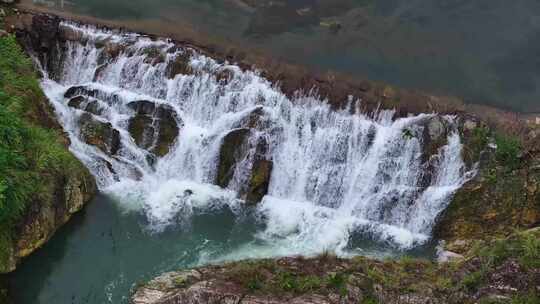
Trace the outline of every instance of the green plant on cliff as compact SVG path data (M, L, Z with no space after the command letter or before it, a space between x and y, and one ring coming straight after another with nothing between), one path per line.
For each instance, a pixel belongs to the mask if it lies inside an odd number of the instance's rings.
M50 186L50 179L60 172L70 172L77 174L76 160L68 151L62 143L62 136L51 128L44 128L40 120L45 115L49 115L43 107L45 98L40 89L35 72L30 61L24 54L13 36L0 37L0 269L4 268L10 243L13 226L22 215L29 203L47 195L52 196Z
M495 142L497 146L496 154L495 155L498 162L503 165L509 170L514 170L520 167L520 163L519 154L521 150L521 145L519 139L499 134L495 136Z

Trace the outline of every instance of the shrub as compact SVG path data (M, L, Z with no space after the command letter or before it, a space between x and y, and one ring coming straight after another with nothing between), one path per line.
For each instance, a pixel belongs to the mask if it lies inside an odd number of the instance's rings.
M521 145L520 141L516 138L511 137L502 135L495 135L495 142L497 146L496 154L495 155L498 162L506 167L511 170L517 169L520 165L519 154L521 150Z

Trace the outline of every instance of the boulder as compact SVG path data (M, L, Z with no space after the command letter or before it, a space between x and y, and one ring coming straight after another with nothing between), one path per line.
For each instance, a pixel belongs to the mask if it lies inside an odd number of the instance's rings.
M191 55L189 51L185 50L180 54L177 56L167 67L166 71L166 75L169 79L173 79L176 75L180 74L185 75L189 75L193 73L193 71L191 67L190 62Z
M68 101L68 106L72 107L73 108L82 109L82 107L83 103L87 102L87 98L81 95L79 95L72 98Z
M80 100L76 102L82 102L81 97L88 101L98 99L108 104L108 105L112 105L121 101L123 99L117 94L113 93L94 88L87 86L72 86L64 93L64 98L69 99L76 98L74 97L79 97ZM100 105L98 103L94 105Z
M245 193L245 201L251 204L253 204L261 201L268 192L269 185L273 166L273 162L269 160L263 159L256 159L253 165L251 175L249 182L249 187L247 193Z
M98 90L89 88L84 86L73 86L68 89L64 95L65 98L72 98L77 96L81 96L94 97L98 94Z
M126 49L126 45L106 39L107 40L99 40L95 42L95 47L101 50L97 61L99 65L105 64L110 61L116 58Z
M177 122L179 118L173 108L167 105L157 105L153 102L142 100L129 103L128 106L135 112L135 116L129 120L128 130L138 146L151 152L158 156L163 156L169 153L170 147L178 137L179 133L179 126ZM182 124L180 120L180 126Z
M216 184L224 188L228 186L234 174L236 164L247 156L248 150L248 141L250 133L250 130L246 128L241 128L230 131L223 139L219 155L219 161L217 173Z
M106 123L96 120L90 113L84 113L79 117L80 132L80 136L83 141L98 148L108 155L115 155L120 148L120 134L118 130L114 129L110 123Z
M98 101L96 100L90 100L87 98L83 96L79 95L70 99L68 103L68 106L88 112L95 115L99 115L103 114L103 110Z
M145 63L149 64L154 65L165 62L165 57L164 55L159 48L155 47L151 47L143 50L143 54L147 56L144 60Z
M259 129L265 129L269 127L265 122L268 121L264 119L264 109L262 106L258 106L248 114L241 118L238 122L233 125L233 128L238 128Z
M273 166L273 162L267 158L268 143L263 137L259 137L251 141L249 137L253 135L251 130L247 128L239 128L229 132L223 139L219 155L219 160L217 174L215 183L224 188L228 187L233 177L238 164L244 160L250 160L250 164L245 163L242 165L251 165L251 169L247 178L245 187L239 190L239 197L248 203L253 204L261 201L263 197L267 194ZM255 155L248 155L254 151Z
M234 76L234 72L232 70L225 68L224 68L217 72L216 77L217 82L221 84L226 85L232 80Z

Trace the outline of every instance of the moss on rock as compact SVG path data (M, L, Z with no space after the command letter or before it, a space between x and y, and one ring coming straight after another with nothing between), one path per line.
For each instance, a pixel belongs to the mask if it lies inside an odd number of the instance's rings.
M163 156L168 154L171 146L175 141L179 134L179 127L177 121L181 119L177 115L174 109L166 105L157 105L153 102L141 100L132 102L128 105L135 111L135 116L129 120L128 130L138 146L151 152L158 156Z
M465 140L464 149L465 159L472 165L473 159L479 161L479 171L475 177L458 190L449 206L442 214L434 230L434 237L446 240L450 243L461 240L468 240L481 239L492 236L502 236L510 234L514 229L524 229L534 227L540 223L540 171L534 169L534 165L540 158L540 153L530 153L520 156L521 149L518 139L509 139L501 135L493 134L485 127L476 127Z
M97 147L105 153L109 155L115 155L120 148L120 133L109 123L102 122L92 117L92 115L88 113L84 113L79 117L80 131L80 135L82 140L89 144Z

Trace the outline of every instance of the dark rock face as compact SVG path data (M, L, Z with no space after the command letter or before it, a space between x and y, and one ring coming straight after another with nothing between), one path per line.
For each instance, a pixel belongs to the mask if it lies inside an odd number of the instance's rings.
M90 100L81 95L69 99L68 106L88 112L98 116L102 114L103 114L103 110L100 106L98 101L96 100Z
M61 69L61 61L59 60L62 56L62 51L58 43L60 39L59 30L60 19L58 17L54 17L43 15L36 15L31 18L30 24L26 24L24 30L20 29L17 34L19 39L33 51L40 61L43 66L49 73L53 79L58 79L59 72Z
M218 172L216 182L216 184L224 188L229 184L233 176L236 164L247 156L248 150L248 141L251 130L243 128L244 129L237 129L230 132L224 137L220 151L219 158Z
M98 90L93 89L85 87L86 86L73 86L68 89L64 95L65 98L71 98L79 96L96 97L97 93L98 95Z
M82 140L91 145L94 145L108 155L115 155L120 148L120 134L118 130L114 129L110 123L106 123L99 121L92 117L92 115L88 113L83 113L79 119L80 129L80 135Z
M439 161L441 149L448 143L448 136L451 130L450 123L440 116L436 115L423 122L422 127L422 131L419 135L419 139L422 144L422 161L424 168L420 187L425 189L433 182L433 176L436 172L436 166Z
M178 74L189 75L193 73L192 69L190 65L190 60L191 56L190 51L186 50L182 54L178 55L174 61L167 67L166 73L167 77L171 79L178 75Z
M251 203L256 203L261 201L264 196L268 193L268 189L269 185L273 166L273 162L265 159L256 159L254 163L253 163L251 175L249 182L249 187L247 193L245 193L245 198L246 202Z
M135 101L127 105L134 110L136 114L129 122L128 130L138 146L147 150L158 156L163 156L169 153L170 147L178 137L179 133L179 127L177 122L179 119L174 109L166 105L158 105L149 101ZM180 126L182 125L180 120Z
M223 139L219 155L218 172L217 170L216 184L225 189L230 183L234 175L238 163L246 160L250 162L251 167L247 178L245 187L239 191L240 198L244 199L248 203L256 203L261 201L263 197L267 194L271 176L273 162L266 157L268 147L268 143L264 137L255 137L252 130L245 128L241 128L230 131Z

